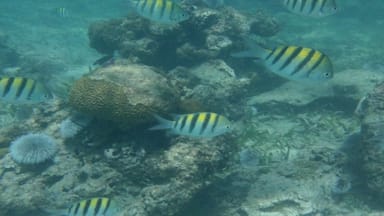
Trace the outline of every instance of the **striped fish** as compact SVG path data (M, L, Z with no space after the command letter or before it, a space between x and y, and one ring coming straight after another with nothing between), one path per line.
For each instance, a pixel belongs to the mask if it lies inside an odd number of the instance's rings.
M260 58L264 63L267 68L276 74L289 80L306 82L307 81L324 81L333 78L333 66L328 56L317 50L309 48L294 46L280 46L271 50L260 47L256 47L252 50L232 54L233 57L241 58L245 58L249 57L254 58Z
M53 96L49 90L42 84L32 79L21 77L4 77L0 79L0 100L2 100L11 103L35 103L47 101L53 98Z
M111 199L107 198L92 198L90 199L84 200L72 205L67 211L65 215L68 216L114 216L118 215L119 211L119 208L116 202Z
M156 115L154 116L159 122L159 124L149 129L152 130L170 129L171 132L175 134L199 138L208 138L217 136L227 132L231 129L231 124L229 120L223 116L215 113L204 112L195 113L180 115L175 116L174 120L168 120Z
M188 19L190 15L178 5L174 2L170 0L131 0L135 9L137 13L143 17L153 21L165 24L175 24Z
M337 12L336 0L284 0L284 2L283 2L287 9L294 13L308 16L317 17L321 17L331 15Z
M59 8L55 8L54 10L56 14L60 17L68 17L69 15L67 8L63 7L57 7Z

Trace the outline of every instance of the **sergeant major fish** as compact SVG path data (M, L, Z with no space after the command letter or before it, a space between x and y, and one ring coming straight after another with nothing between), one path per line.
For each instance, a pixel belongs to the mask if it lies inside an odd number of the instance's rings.
M232 54L233 57L242 58L260 58L264 63L266 67L274 73L289 80L305 82L310 81L323 81L331 79L333 76L333 66L328 56L317 50L310 48L294 46L279 46L271 50L260 47L256 47L251 50Z
M294 13L303 15L308 16L317 17L321 17L331 15L337 12L336 0L284 0L284 4L287 9Z
M93 198L85 200L83 200L70 206L67 210L48 210L48 213L50 213L53 215L68 216L115 216L119 214L120 210L120 206L113 200L109 198L99 197L101 198Z
M130 0L135 9L137 13L143 17L156 22L166 24L176 24L189 18L189 14L176 3L170 0Z
M180 115L175 116L174 120L168 120L156 115L155 114L155 118L159 121L160 124L149 129L152 130L170 129L171 132L178 135L182 135L199 138L209 138L217 136L227 132L231 130L231 124L229 120L225 117L221 115L215 113L205 112L200 112L196 113Z
M64 18L69 16L69 12L68 12L67 8L63 7L57 7L59 8L54 8L54 11L57 16L62 17Z
M32 79L21 77L2 77L0 80L0 100L2 100L11 103L33 103L44 102L49 100L53 98L52 94L43 84Z

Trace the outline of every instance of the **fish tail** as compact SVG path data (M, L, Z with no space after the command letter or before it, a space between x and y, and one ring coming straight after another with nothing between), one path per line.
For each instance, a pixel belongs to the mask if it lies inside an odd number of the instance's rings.
M159 124L154 126L154 127L149 128L149 130L159 130L168 129L172 128L173 121L165 119L156 114L153 114L154 118L158 121Z
M232 57L237 58L260 58L264 57L266 53L270 52L270 50L264 48L258 45L251 44L250 49L234 53L231 54Z
M238 58L258 58L260 57L259 53L254 51L255 50L247 50L243 51L234 53L231 54L231 57Z

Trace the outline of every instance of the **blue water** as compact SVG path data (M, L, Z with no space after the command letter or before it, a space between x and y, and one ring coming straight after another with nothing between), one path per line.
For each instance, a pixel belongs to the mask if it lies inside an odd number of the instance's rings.
M193 15L187 21L169 26L140 18L133 7L125 0L96 1L92 0L52 1L36 0L1 0L0 5L0 77L18 76L32 78L43 83L56 95L55 100L37 104L14 104L0 99L0 216L46 215L63 210L79 201L94 197L110 197L120 203L122 215L252 216L263 215L384 215L382 196L384 191L375 191L384 181L380 169L376 182L365 176L377 176L366 159L373 150L360 144L365 136L360 135L361 121L354 113L359 100L384 79L383 31L384 27L384 1L338 0L338 13L327 17L315 18L298 15L287 10L280 0L226 1L222 7L209 8L198 1L177 1L189 10L211 10L224 15L234 11L251 20L260 10L279 25L279 31L270 37L230 32L220 35L232 41L228 47L207 51L207 37L214 32L207 23L198 23ZM89 27L97 22L110 22L116 32L126 33L119 35L111 34L108 42L127 37L132 39L105 49L120 52L100 68L105 69L136 64L153 67L181 96L176 99L172 93L161 98L175 103L167 114L201 112L218 112L233 121L232 132L210 139L191 138L161 131L148 131L156 123L148 113L134 113L138 122L122 122L130 127L121 127L119 120L108 118L109 113L88 113L75 107L69 98L70 90L76 81L95 73L93 62L110 53L95 49L88 34ZM249 45L250 38L253 43L259 42L269 48L279 45L295 45L321 50L332 60L335 77L328 83L303 84L281 78L267 69L260 60L231 58L231 53L242 50ZM15 139L29 133L45 133L54 138L59 146L56 155L41 165L27 166L14 162L8 148ZM141 76L121 77L118 73L103 79L118 80L113 85L127 87L126 92L135 91L129 85L146 86L150 80L129 81ZM138 98L146 98L146 94L162 93L163 88L137 92ZM375 142L379 142L378 155L382 154L381 127L377 127ZM111 90L104 99L94 98L95 104L117 94ZM0 82L0 97L5 97L6 85ZM66 15L58 13L57 8L65 8ZM94 89L84 95L99 91ZM121 110L131 109L128 105Z

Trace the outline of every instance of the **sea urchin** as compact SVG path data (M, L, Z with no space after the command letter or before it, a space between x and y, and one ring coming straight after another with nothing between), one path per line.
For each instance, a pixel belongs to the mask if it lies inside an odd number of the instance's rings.
M57 150L57 146L55 141L52 137L42 133L29 133L31 134L24 135L19 137L11 143L10 150L10 154L14 161L18 163L25 164L36 164L41 163L50 159L56 154Z

